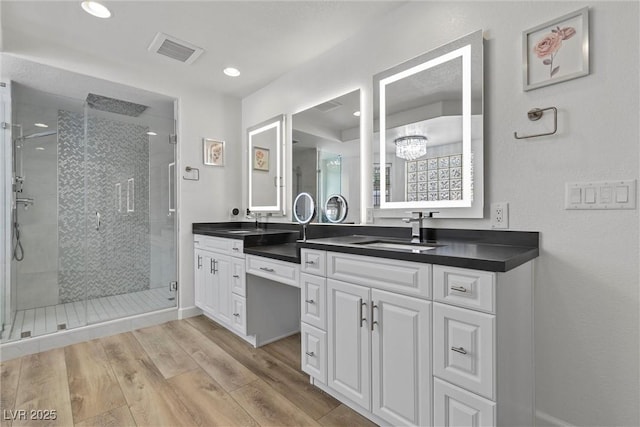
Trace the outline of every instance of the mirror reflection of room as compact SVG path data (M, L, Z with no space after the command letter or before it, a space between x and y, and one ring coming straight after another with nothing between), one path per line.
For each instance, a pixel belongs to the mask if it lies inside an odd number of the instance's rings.
M348 223L360 223L360 91L356 90L293 115L292 128L292 198L303 192L309 193L317 201L318 211L316 222L323 223L330 223L323 207L330 196L341 194L348 202L351 208L343 222Z
M376 92L375 130L373 152L373 206L383 208L416 208L467 207L472 205L474 200L473 167L475 155L479 154L481 160L483 99L482 82L482 34L478 31L376 75L373 80Z

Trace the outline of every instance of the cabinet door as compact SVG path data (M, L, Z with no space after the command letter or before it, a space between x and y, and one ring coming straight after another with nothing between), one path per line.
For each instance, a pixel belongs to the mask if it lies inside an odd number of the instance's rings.
M231 284L231 259L229 256L213 254L214 296L215 302L214 300L215 315L223 322L227 324L231 324Z
M372 382L373 404L372 412L394 425L404 425L425 426L430 424L431 395L430 397L431 365L430 333L431 305L429 301L373 289L371 293L372 315Z
M240 296L246 296L246 286L245 263L244 259L232 257L231 260L231 292Z
M203 305L202 309L212 315L217 315L216 298L215 294L216 288L216 277L214 273L214 254L206 251L202 251L203 287L202 295Z
M195 303L196 307L203 309L205 305L204 298L205 274L204 261L204 257L203 252L199 249L194 249L194 289Z
M369 288L332 280L327 280L328 318L328 385L365 409L370 410L370 334L367 317L369 302Z
M309 324L326 331L326 279L322 277L301 273L300 277L301 291L301 321Z

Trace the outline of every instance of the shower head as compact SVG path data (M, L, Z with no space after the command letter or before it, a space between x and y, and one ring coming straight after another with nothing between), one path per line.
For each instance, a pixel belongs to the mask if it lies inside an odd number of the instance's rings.
M47 131L43 132L35 133L21 137L17 138L20 140L25 140L35 138L43 137L57 134L57 131Z

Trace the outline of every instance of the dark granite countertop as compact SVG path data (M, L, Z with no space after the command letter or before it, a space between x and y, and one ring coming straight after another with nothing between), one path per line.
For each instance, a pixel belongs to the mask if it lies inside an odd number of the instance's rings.
M261 223L257 230L253 222L224 222L220 223L193 223L193 234L205 235L243 240L244 253L251 254L300 264L300 248L307 248L393 259L421 262L496 272L506 272L537 257L539 253L539 232L481 230L445 229L423 229L427 242L421 245L437 246L433 249L417 253L408 250L388 249L363 246L359 243L370 242L375 240L409 245L410 228L402 227L346 226L309 225L308 230L309 239L305 242L296 241L300 234L300 226L296 224L280 223Z
M418 252L413 252L409 250L386 249L362 246L361 243L376 241L381 241L393 243L408 244L407 240L355 235L314 239L298 243L299 247L368 256L428 263L495 272L506 272L537 257L539 253L538 247L519 246L500 244L466 242L458 240L447 240L429 241L421 243L422 246L435 246L434 249Z
M261 246L244 247L244 253L254 255L295 263L300 263L300 250L295 242L289 242L280 244Z

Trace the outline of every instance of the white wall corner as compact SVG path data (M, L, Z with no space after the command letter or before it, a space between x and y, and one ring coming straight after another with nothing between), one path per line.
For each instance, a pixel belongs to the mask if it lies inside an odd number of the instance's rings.
M194 317L202 314L202 310L196 307L197 306L192 306L190 307L180 308L178 312L178 319L185 319L190 317Z

